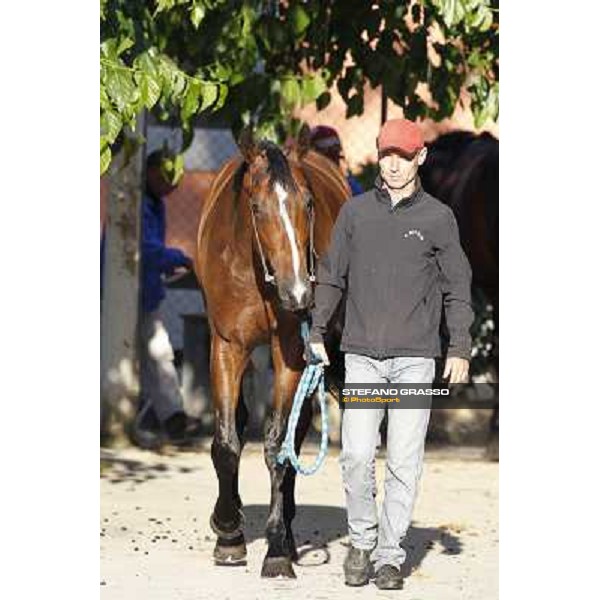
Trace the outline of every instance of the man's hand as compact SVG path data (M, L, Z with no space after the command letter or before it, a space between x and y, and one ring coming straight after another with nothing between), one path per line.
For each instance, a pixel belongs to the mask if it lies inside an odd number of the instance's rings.
M312 354L318 357L325 365L329 365L329 359L325 347L323 343L310 343L309 347ZM305 357L306 362L310 362L307 350L305 350L305 354L304 359Z
M178 276L182 276L186 274L192 270L194 264L192 259L188 256L184 256L183 264L176 266L173 270L173 274Z
M450 377L449 384L464 383L468 382L469 361L465 359L457 357L448 357L446 361L443 376L444 380Z

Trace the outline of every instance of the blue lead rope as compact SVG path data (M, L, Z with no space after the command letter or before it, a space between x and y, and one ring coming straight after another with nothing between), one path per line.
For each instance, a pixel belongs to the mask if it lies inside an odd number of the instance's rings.
M321 466L326 456L328 443L328 417L325 392L324 371L324 364L309 361L304 370L296 391L288 421L287 432L277 459L278 463L282 464L288 459L297 472L303 475L310 475L315 473ZM322 427L319 453L314 463L308 467L302 466L295 451L295 434L302 407L305 400L312 395L318 386L318 397L321 411ZM309 330L307 320L303 320L301 324L301 333L309 356L312 356L308 339Z

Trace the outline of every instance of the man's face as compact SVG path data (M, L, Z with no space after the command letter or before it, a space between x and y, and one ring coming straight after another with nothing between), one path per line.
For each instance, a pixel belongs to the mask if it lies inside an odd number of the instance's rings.
M389 189L400 189L416 177L418 168L425 160L427 152L426 148L422 148L413 158L408 158L395 151L389 151L379 157L379 165L381 177Z
M171 184L162 174L160 167L156 166L147 168L147 184L150 192L158 198L164 197L174 190L176 186Z

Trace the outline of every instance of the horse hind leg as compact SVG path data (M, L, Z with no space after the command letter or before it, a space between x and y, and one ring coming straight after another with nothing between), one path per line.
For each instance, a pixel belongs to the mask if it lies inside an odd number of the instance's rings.
M227 342L215 336L211 350L211 369L213 400L215 415L215 432L211 449L212 459L219 483L219 494L210 521L211 528L218 535L213 555L216 563L224 565L245 564L246 556L246 549L243 531L243 518L242 505L238 487L239 463L241 452L241 434L245 421L244 406L238 412L240 385L241 377L248 354L244 349Z

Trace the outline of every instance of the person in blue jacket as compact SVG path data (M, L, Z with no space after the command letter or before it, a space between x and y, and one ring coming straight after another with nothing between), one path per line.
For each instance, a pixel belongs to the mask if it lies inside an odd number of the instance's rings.
M311 147L317 152L328 158L340 168L343 157L343 151L340 137L336 130L328 126L320 125L315 127L311 131ZM356 178L348 171L346 174L346 178L351 190L353 197L363 193L363 188Z
M139 404L140 408L132 430L134 441L144 448L156 448L166 441L177 444L191 441L193 424L184 411L177 373L173 362L174 354L168 334L161 317L160 306L166 295L164 277L192 268L192 260L179 249L165 246L166 221L164 197L174 190L175 186L166 179L160 169L164 154L160 150L152 153L146 159L146 188L142 202L141 241L141 279L140 283L141 303L138 326L141 396Z

